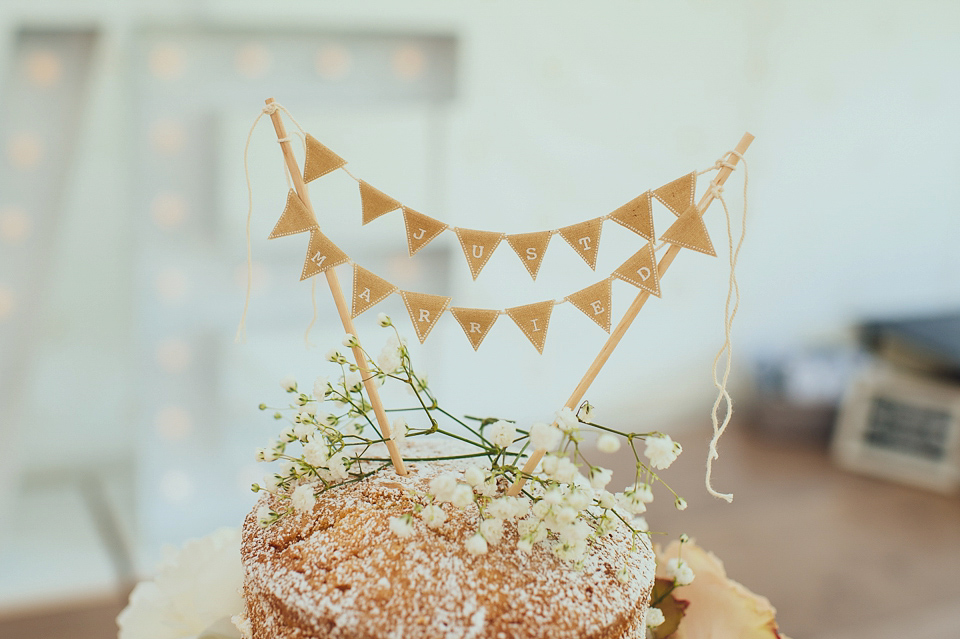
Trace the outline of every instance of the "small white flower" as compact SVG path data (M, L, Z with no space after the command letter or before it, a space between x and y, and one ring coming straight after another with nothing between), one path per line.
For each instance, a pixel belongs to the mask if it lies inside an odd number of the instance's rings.
M632 574L628 567L625 562L617 572L616 576L618 580L624 583L630 580L632 576Z
M551 477L556 471L559 459L557 456L548 454L543 459L541 463L541 469L546 476Z
M558 506L563 502L564 496L563 492L558 488L552 488L544 494L543 502L552 506Z
M329 378L326 376L318 376L314 382L313 387L313 397L318 400L322 400L324 398L329 387Z
M673 463L682 451L680 444L673 441L669 435L661 435L663 436L648 437L646 440L646 447L643 455L649 458L652 466L656 469L666 469Z
M271 511L269 507L265 505L261 505L258 509L256 514L257 520L261 527L265 527L270 524L272 519L272 515Z
M468 538L464 545L468 552L475 555L481 555L486 553L488 549L488 546L487 542L479 532L478 532Z
M504 496L491 501L488 507L488 512L494 517L506 520L515 518L524 514L519 510L526 507L525 501L518 497L512 497Z
M325 465L328 459L328 448L324 443L315 441L307 443L303 447L303 456L305 461L312 466L317 467L321 467Z
M557 424L562 431L569 434L579 431L580 427L580 422L572 410L567 406L556 412L556 420Z
M389 528L393 533L402 539L410 537L415 532L412 523L412 519L409 514L390 518Z
M503 520L496 518L490 518L484 520L479 527L479 532L487 542L493 545L497 545L501 540L503 533Z
M477 487L484 483L486 477L484 471L479 466L473 465L464 470L464 479L466 483L473 487Z
M402 448L406 445L406 437L408 426L406 420L401 417L395 419L391 425L391 437L399 449Z
M327 467L334 479L341 480L346 479L349 475L344 462L344 453L341 451L330 457L327 463Z
M390 374L395 372L401 368L402 362L400 352L395 348L388 344L381 351L377 359L377 366L385 373Z
M473 504L474 500L473 490L468 486L464 484L458 484L453 490L450 497L450 501L456 508L463 509Z
M344 376L343 380L343 384L346 389L351 392L360 392L362 388L362 377L359 372L352 372Z
M450 501L454 490L457 486L457 480L455 476L448 473L436 477L430 481L429 486L430 493L439 501L444 502Z
M685 499L681 497L677 497L675 501L675 505L677 510L684 511L687 507L687 503Z
M597 495L597 501L601 508L610 509L614 508L616 504L616 500L613 494L605 490L600 490Z
M674 579L677 586L683 586L692 583L695 578L695 574L688 564L681 559L673 558L667 561L666 572L667 576Z
M498 448L506 448L511 445L516 437L516 429L513 423L501 420L494 423L490 428L490 439Z
M568 457L562 457L557 460L557 466L551 478L561 483L571 483L578 472L576 466Z
M579 416L586 421L592 421L592 419L596 413L596 408L588 402L584 402L578 412Z
M295 436L301 441L305 441L308 436L314 431L314 425L302 421L296 425L293 430Z
M431 504L423 508L419 515L429 528L439 528L446 520L447 516L444 510L437 504Z
M517 549L522 552L527 553L531 552L533 547L533 543L531 539L525 537L519 540L517 544Z
M390 317L384 313L380 312L377 317L379 323L381 327L388 327L392 325L392 321Z
M311 484L305 484L297 487L291 495L291 503L297 512L306 512L312 510L316 502L316 498L314 492L314 486Z
M354 347L358 347L360 345L357 337L350 333L346 333L342 340L343 345L350 348Z
M615 453L620 449L621 445L620 438L611 433L603 433L598 437L596 445L598 451L605 453Z
M577 511L582 511L590 504L591 496L588 491L584 489L576 488L569 493L566 498L566 504ZM605 469L597 469L601 471Z
M612 478L612 470L598 467L595 467L590 469L590 481L591 487L597 490L604 489L608 485Z
M280 477L276 474L270 473L272 474L265 475L261 484L262 488L268 492L272 493L276 493L279 488Z
M288 392L292 392L296 391L297 383L295 377L291 376L288 376L283 378L280 382L280 386L284 390Z
M638 531L648 531L649 527L645 518L646 517L638 516L632 519L630 523L633 528Z
M326 360L333 363L339 363L343 356L336 348L330 350L326 353L325 358Z
M256 461L269 462L274 461L277 457L277 453L273 447L266 448L261 448L256 451Z
M652 607L647 609L646 614L646 626L650 628L655 628L661 625L665 620L664 613L658 608Z
M563 434L560 430L551 425L542 422L533 424L530 430L530 441L535 450L554 450L561 442Z

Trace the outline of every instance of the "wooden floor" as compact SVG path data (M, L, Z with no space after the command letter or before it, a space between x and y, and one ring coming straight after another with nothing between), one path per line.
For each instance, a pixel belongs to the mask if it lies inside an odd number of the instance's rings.
M686 452L664 476L690 503L685 512L677 512L661 494L648 515L648 521L668 539L685 532L723 559L729 575L774 602L782 630L793 639L957 639L960 635L960 501L845 473L833 468L822 448L774 445L732 430L722 443L715 475L717 489L736 493L733 505L711 498L704 492L702 468L707 438L696 435L678 437ZM0 637L14 639L105 639L116 636L114 620L122 605L115 599L0 618Z

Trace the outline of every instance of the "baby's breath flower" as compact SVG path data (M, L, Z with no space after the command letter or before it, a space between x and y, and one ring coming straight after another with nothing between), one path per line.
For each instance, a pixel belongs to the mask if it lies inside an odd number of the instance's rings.
M401 368L402 362L401 356L397 347L388 343L381 351L377 359L377 365L383 373L392 374Z
M346 361L344 357L338 350L334 348L328 351L325 356L326 360L333 363L343 363Z
M608 485L612 478L612 470L598 467L592 467L590 470L590 483L593 488L598 490L603 489Z
M675 501L675 506L677 510L684 511L687 507L687 503L685 499L681 497L677 497Z
M472 489L468 486L464 484L458 484L453 490L450 496L450 501L456 508L464 509L474 503L474 495Z
M429 486L430 493L439 501L444 502L450 501L454 490L457 486L457 480L455 476L448 473L436 477L430 481Z
M488 549L488 545L487 542L479 532L477 532L468 538L464 545L468 552L475 555L481 555L486 553Z
M379 323L381 327L388 327L392 325L392 321L390 317L384 313L380 312L377 317Z
M577 511L583 510L590 504L591 496L585 489L575 488L566 496L566 504ZM600 471L605 469L596 469Z
M306 441L307 437L314 431L314 426L306 421L300 421L293 429L294 435L301 441Z
M695 579L695 575L693 571L686 562L679 558L673 558L667 561L666 572L667 576L674 579L677 586L682 586L690 584Z
M518 541L517 545L517 549L522 552L527 553L531 552L533 547L533 543L531 539L524 537Z
M560 430L551 425L542 422L533 424L530 430L530 442L534 449L539 450L553 450L560 444L563 435Z
M256 451L256 460L264 462L271 462L277 459L277 454L272 446L267 448L261 448Z
M616 576L618 580L624 583L628 582L631 579L632 575L626 563L625 562L617 572Z
M331 456L327 463L327 467L334 479L341 480L346 479L349 475L346 469L344 459L345 455L343 451L341 451Z
M501 420L494 423L490 428L490 438L493 443L500 448L506 448L511 445L516 437L516 429L513 423Z
M280 382L280 386L287 392L295 392L297 388L297 383L295 377L291 376L288 376L283 378Z
M412 523L412 518L410 514L404 514L390 519L389 526L390 530L396 535L402 539L407 538L414 534L414 529Z
M420 516L429 528L439 528L446 520L447 516L444 510L437 504L431 504L421 509Z
M312 466L317 467L324 467L328 459L328 446L322 442L312 441L303 445L303 456L305 461Z
M312 511L316 502L316 497L314 493L314 486L311 484L303 484L294 489L291 495L291 503L296 511L301 512Z
M630 524L635 530L643 532L650 530L646 520L644 516L636 516L631 520Z
M649 458L652 466L656 469L666 469L673 463L682 451L680 444L673 441L669 435L662 435L647 438L644 454Z
M408 428L408 424L404 418L398 417L391 423L391 437L399 449L402 448L406 445L406 436Z
M586 421L591 421L595 415L596 411L595 407L588 402L584 402L580 408L577 415Z
M556 423L562 431L568 434L578 432L580 428L579 420L572 410L567 406L556 412Z
M496 545L500 542L503 534L503 520L496 518L490 518L484 520L480 525L479 532L489 544Z
M257 521L261 527L266 527L274 520L274 514L269 507L265 505L261 505L256 512Z
M313 396L317 401L322 401L326 394L329 387L329 378L326 376L318 376L315 380L313 386Z
M464 479L466 483L473 487L477 487L484 483L486 477L484 472L478 465L472 465L464 471Z
M544 470L551 479L561 483L571 483L578 472L575 465L569 458L565 457L552 457L556 460L551 472L547 472L546 462L547 458L544 459L545 463Z
M665 620L664 613L658 608L652 607L647 609L646 614L646 626L650 628L655 628L661 625Z
M616 503L616 499L613 494L605 490L602 490L597 493L597 500L600 507L607 509L611 509L615 507Z
M346 333L342 340L343 345L350 348L354 347L358 347L360 345L357 337L350 333Z
M344 376L343 380L343 384L346 389L351 392L360 392L362 388L362 377L359 372L352 372Z
M598 437L596 445L598 451L605 453L615 453L620 449L621 445L620 438L610 433L603 433Z
M272 493L276 493L278 491L280 482L280 477L276 474L271 473L264 476L261 487L268 492Z

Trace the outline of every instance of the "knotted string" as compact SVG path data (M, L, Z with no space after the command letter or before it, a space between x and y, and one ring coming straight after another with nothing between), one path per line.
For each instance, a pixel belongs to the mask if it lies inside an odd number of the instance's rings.
M721 202L725 213L729 250L729 272L728 291L725 304L724 319L725 342L714 359L712 371L714 383L719 392L711 412L713 435L710 443L706 465L705 487L710 495L726 500L729 504L733 499L733 494L717 492L712 485L712 464L719 456L717 445L730 422L733 412L732 400L727 389L732 360L732 324L739 308L740 294L736 273L736 267L746 232L748 171L747 163L743 155L736 151L730 151L729 154L738 157L744 168L743 205L740 234L735 245L730 212L723 196L723 188L712 181L708 191ZM733 169L734 165L723 160L717 160L716 168L723 166ZM721 403L725 404L723 419L719 418L718 413ZM721 358L724 360L722 375L718 376L718 370Z

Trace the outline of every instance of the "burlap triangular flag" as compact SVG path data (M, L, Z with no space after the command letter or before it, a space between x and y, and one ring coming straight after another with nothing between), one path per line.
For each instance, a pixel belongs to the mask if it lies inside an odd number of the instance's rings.
M273 239L306 231L317 226L317 222L311 212L303 203L294 189L290 189L288 195L285 207L278 221L267 239Z
M570 295L567 298L572 304L609 333L611 328L611 287L611 280L608 278Z
M652 241L648 243L613 272L613 276L645 290L659 297L660 293L658 266Z
M653 195L678 216L694 203L697 176L695 171L670 182L654 190Z
M504 310L518 326L542 355L551 314L555 303L551 300L517 307L509 308Z
M517 254L521 261L535 281L552 234L551 231L542 231L522 234L510 235L506 236L507 241Z
M446 229L447 225L437 220L406 207L402 207L410 257L415 254Z
M451 307L450 311L460 325L474 349L477 349L492 327L500 314L499 310L478 309L472 308Z
M320 232L317 227L311 230L307 253L301 276L301 281L340 264L349 261L348 256L328 238Z
M699 210L695 205L691 205L677 219L660 238L663 241L691 249L712 256L717 256Z
M401 203L365 182L360 180L359 185L362 209L362 224L365 225L371 221L385 214L395 210L401 208Z
M422 344L447 307L451 299L450 297L407 291L399 291L402 297L411 319L419 340Z
M591 268L595 270L603 221L602 218L597 218L559 229L559 233L584 260Z
M346 161L309 134L305 134L306 150L303 173L304 182L309 182L335 170L345 165Z
M488 261L503 238L503 234L495 232L468 229L456 228L456 232L474 280L476 280L480 272Z
M610 214L611 219L648 240L653 240L655 236L651 203L652 193L648 191L618 208Z
M397 290L396 286L371 272L355 264L354 269L352 293L352 314L353 318L368 310Z

